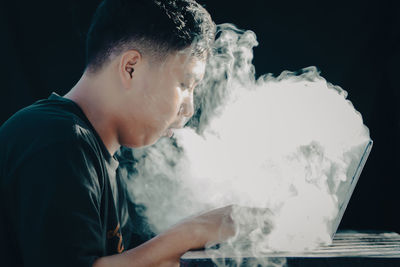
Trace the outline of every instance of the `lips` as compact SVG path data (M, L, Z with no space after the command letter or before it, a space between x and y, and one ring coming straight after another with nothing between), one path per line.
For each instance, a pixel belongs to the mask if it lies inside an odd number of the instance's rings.
M173 130L171 129L167 129L167 137L171 138L174 134Z
M162 136L165 136L170 138L174 135L174 131L175 129L179 129L183 128L183 127L187 122L189 118L185 118L180 121L175 123L174 123L167 129L163 132Z
M173 130L170 128L169 128L165 130L162 135L163 136L171 138L174 134Z

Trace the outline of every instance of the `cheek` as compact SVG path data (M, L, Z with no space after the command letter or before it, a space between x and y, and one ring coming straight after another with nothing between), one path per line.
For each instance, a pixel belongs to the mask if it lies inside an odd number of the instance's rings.
M181 105L182 100L182 96L179 88L175 89L164 87L164 92L158 92L154 95L148 95L149 98L148 105L145 106L148 111L147 116L150 116L148 121L155 127L159 129L163 129L167 127L176 120L179 109Z
M179 88L175 88L169 92L168 96L167 96L163 99L164 103L163 104L165 115L171 116L175 116L178 112L182 101L182 93L181 93Z

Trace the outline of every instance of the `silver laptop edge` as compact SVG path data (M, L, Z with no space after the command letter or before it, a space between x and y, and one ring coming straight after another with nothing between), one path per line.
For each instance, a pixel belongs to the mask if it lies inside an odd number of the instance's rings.
M353 192L361 173L364 166L372 148L373 142L374 141L370 140L367 145L353 177L351 183L351 185L346 195L345 194L345 199L340 208L339 207L339 211L338 215L336 219L333 223L333 228L331 229L335 230L331 233L332 239L336 233L343 216Z

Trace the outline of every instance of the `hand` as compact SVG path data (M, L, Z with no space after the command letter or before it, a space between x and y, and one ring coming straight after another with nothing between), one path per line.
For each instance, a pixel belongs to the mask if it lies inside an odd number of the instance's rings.
M237 206L231 205L216 209L203 213L199 215L188 218L181 222L177 227L186 227L190 233L193 242L191 248L191 249L204 248L202 247L213 245L222 242L235 235L236 231L234 222L231 215L233 211L233 209Z

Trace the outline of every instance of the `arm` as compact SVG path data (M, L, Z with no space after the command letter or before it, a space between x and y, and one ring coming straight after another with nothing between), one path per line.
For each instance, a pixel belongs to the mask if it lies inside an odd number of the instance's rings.
M28 266L130 266L173 266L178 264L180 256L190 249L202 247L209 242L217 242L224 239L234 232L231 215L231 207L222 208L185 220L158 236L138 247L120 254L109 256L101 256L106 254L104 242L105 238L100 218L100 204L101 188L99 184L95 168L96 161L90 146L85 142L72 143L68 140L49 145L39 151L35 151L35 155L18 168L18 172L15 179L20 186L15 194L15 202L18 208L17 219L17 239L21 247L24 263Z
M233 222L230 216L232 209L231 205L226 207L214 210L195 217L189 218L143 244L135 248L120 254L99 258L94 262L93 267L122 266L120 267L137 266L178 266L180 257L188 250L203 247L208 243L216 243L226 239L235 233Z

